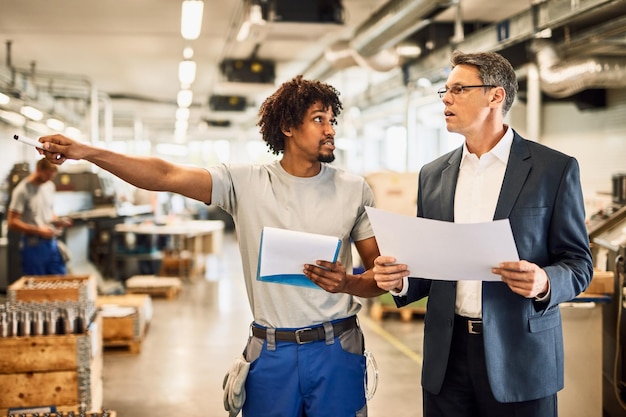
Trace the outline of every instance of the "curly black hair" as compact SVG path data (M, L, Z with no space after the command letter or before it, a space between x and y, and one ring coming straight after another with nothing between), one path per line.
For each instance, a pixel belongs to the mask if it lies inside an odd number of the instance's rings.
M284 83L270 96L263 102L259 110L259 119L258 124L263 139L273 154L277 155L283 152L285 148L285 137L282 131L300 126L304 121L304 117L310 106L316 102L321 102L324 108L331 107L335 118L339 116L342 110L342 105L339 99L339 93L334 87L316 80L305 80L301 74Z

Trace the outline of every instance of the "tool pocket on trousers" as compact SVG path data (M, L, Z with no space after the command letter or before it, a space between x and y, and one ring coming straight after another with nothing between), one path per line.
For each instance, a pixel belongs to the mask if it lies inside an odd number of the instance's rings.
M251 363L258 359L261 353L264 344L264 340L257 337L252 336L248 340L245 350L245 358L247 362Z
M341 345L343 350L349 353L360 355L364 355L364 339L363 334L360 328L356 327L345 331L338 336Z

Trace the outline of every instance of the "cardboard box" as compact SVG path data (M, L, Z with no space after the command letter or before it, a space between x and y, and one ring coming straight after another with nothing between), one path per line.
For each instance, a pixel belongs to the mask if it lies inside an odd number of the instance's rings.
M77 334L0 338L0 393L0 409L48 406L72 406L83 404L89 409L99 409L102 405L103 386L102 377L102 321L98 314L85 334Z
M614 294L614 289L615 279L614 272L610 271L602 271L594 270L593 276L588 288L586 289L585 293L600 294Z
M68 300L85 302L88 301L95 301L97 297L97 284L95 276L85 275L44 275L40 276L23 276L7 288L7 298L9 302L33 302L56 301L64 301Z

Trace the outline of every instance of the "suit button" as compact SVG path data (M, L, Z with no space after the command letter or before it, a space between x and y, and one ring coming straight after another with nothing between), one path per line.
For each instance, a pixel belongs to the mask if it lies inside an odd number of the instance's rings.
M448 321L449 328L450 327L454 326L453 325L453 320L451 319L446 320Z

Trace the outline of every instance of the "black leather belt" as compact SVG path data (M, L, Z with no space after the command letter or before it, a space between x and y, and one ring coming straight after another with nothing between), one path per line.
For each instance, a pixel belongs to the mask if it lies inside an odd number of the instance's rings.
M456 315L455 318L455 326L459 326L459 329L467 330L467 334L478 335L483 334L483 323L481 319L470 318Z
M283 330L277 330L275 333L275 341L293 342L299 344L303 344L326 339L325 331L323 325L321 325L314 327L310 327L287 331ZM333 332L336 337L345 331L358 327L357 326L357 320L355 315L351 317L333 324ZM259 327L252 325L252 332L253 336L263 339L267 338L267 332L265 328Z

